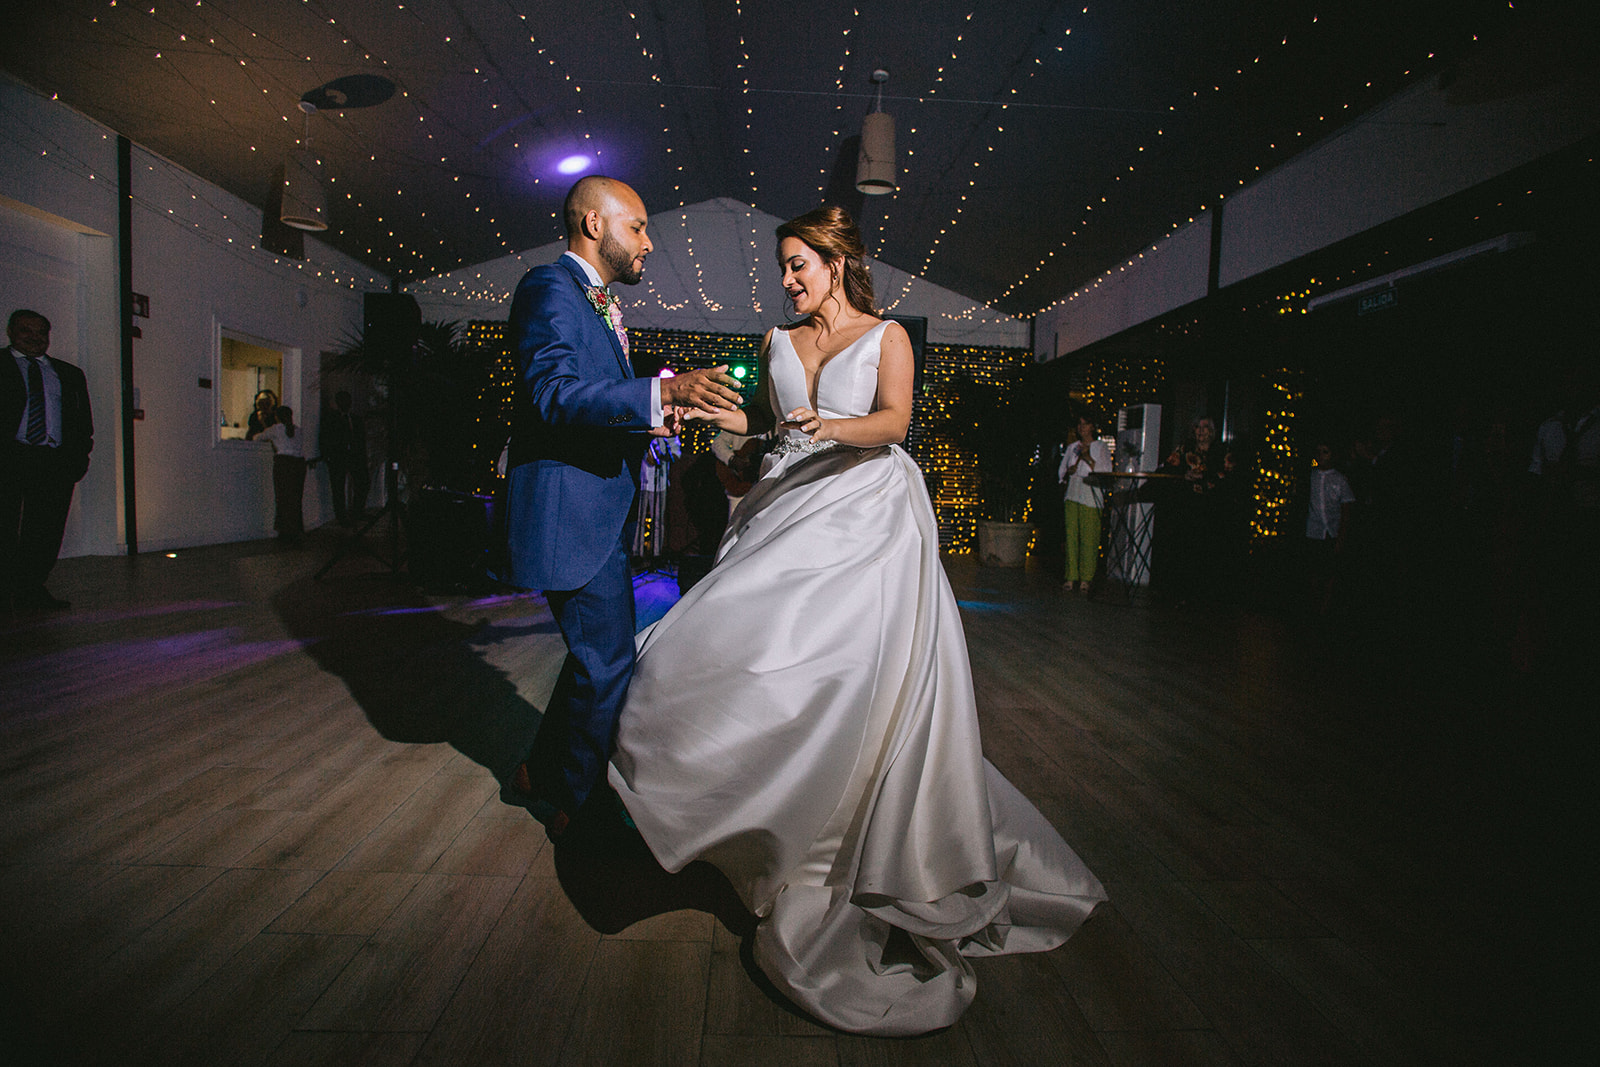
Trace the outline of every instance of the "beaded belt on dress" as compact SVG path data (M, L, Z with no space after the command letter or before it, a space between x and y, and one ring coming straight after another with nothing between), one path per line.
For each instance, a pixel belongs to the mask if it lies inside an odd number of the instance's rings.
M831 440L819 441L804 439L795 439L786 437L779 440L771 450L771 454L781 456L796 453L812 454L830 449L836 446L839 442Z

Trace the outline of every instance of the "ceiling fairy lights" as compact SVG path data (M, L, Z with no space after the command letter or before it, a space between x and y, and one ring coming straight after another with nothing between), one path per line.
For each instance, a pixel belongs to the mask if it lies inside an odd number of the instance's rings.
M750 179L750 210L744 213L749 222L750 235L747 274L749 281L750 303L756 313L760 315L762 308L759 296L760 275L759 270L761 251L754 221L754 210L758 197L754 170L748 172ZM747 143L751 140L754 109L750 97L749 74L750 58L742 31L738 39L739 57L735 65L735 72L740 77L744 136ZM736 1L735 6L736 22L742 25L743 15L742 4Z
M134 146L134 157L145 178L138 183L129 199L134 206L200 240L251 269L296 279L303 284L318 284L349 291L374 288L386 281L333 249L309 250L304 261L276 254L258 248L260 211L175 165ZM12 115L12 123L27 131L32 143L24 144L26 150L67 178L98 182L102 177L78 149L62 144L54 135L33 125L20 115ZM108 130L100 135L101 142L112 142L116 135Z
M1122 13L1111 5L977 5L918 9L917 65L872 52L890 19L881 5L839 5L818 14L780 14L729 0L711 33L684 29L634 0L594 5L582 44L568 17L525 2L473 5L316 0L270 5L161 0L107 0L83 15L193 101L193 110L231 151L266 173L299 123L300 90L334 75L381 71L399 86L390 108L403 117L404 132L331 108L318 112L315 155L328 195L330 242L401 280L451 277L452 290L486 296L496 287L470 275L486 245L507 258L561 239L564 223L551 203L578 174L652 168L666 181L646 196L657 211L705 203L725 189L748 205L691 219L718 228L718 253L734 263L710 263L710 239L696 230L672 248L689 302L708 310L761 309L773 251L761 209L783 218L807 206L801 194L826 194L844 138L859 129L867 73L880 64L894 73L900 191L871 198L858 221L881 265L886 254L910 270L881 270L885 311L919 308L919 281L963 277L963 255L986 238L992 203L1008 194L997 185L1048 126L1034 109L1075 107L1045 94L1070 92ZM1260 137L1260 155L1188 194L1183 209L1151 223L1149 236L1102 253L1111 216L1122 216L1216 108L1251 106L1302 55L1333 49L1351 16L1290 3L1267 24L1234 32L1224 54L1197 52L1188 79L1139 108L1103 108L1135 116L1109 147L1079 154L1091 173L1072 182L1071 214L1014 242L1026 253L981 282L972 306L927 312L950 322L1010 321L1052 311L1132 271L1180 230L1214 211L1254 179L1387 93L1399 71L1420 71L1462 42L1437 40L1342 79L1324 108ZM682 310L666 280L634 291L634 305ZM792 47L794 27L804 27L813 64L776 63L775 46ZM622 142L615 113L621 92L634 101L637 144ZM199 54L217 71L215 85L197 78L185 58ZM701 75L689 43L710 43L715 67ZM773 130L794 130L787 157L771 154ZM976 117L943 124L935 117L965 108ZM471 259L460 234L469 228L481 238ZM261 133L263 113L282 137ZM224 245L244 239L224 228Z
M909 274L904 285L894 299L885 305L885 311L893 311L905 300L918 276L925 274L937 249L939 241L935 239L935 246L929 249L919 270ZM900 179L902 186L910 186L912 170L909 161L916 151L908 146L906 153L908 162L900 167ZM964 41L965 32L957 32L950 48L950 55L946 65L953 63L959 58L958 48ZM937 91L945 73L945 65L937 68L935 81L926 95L930 96ZM975 12L968 12L963 21L963 27L973 19ZM914 126L910 130L912 135L917 132ZM898 197L892 195L886 199L893 200ZM941 236L949 226L940 230ZM961 199L965 202L966 196L962 193ZM957 208L958 216L961 209Z
M1180 230L1206 216L1229 196L1226 188L1197 204L1195 212L1172 221L1165 232L1149 244L1062 296L1022 314L1024 318L1034 318L1087 295L1134 266ZM1111 190L1085 205L1079 228L1071 230L1056 246L1004 289L997 300L1007 299L1039 275L1059 251L1066 250L1089 224L1096 205L1107 206L1111 201ZM1321 16L1311 15L1306 23L1277 34L1268 51L1256 51L1247 62L1232 63L1229 78L1246 79L1263 71L1263 58L1271 62L1271 47L1286 48L1302 34L1315 35L1321 27ZM1166 134L1168 127L1181 120L1190 107L1208 95L1206 89L1192 89L1184 105L1170 104L1162 124L1154 128L1153 137L1137 147L1136 157ZM1291 136L1280 136L1267 143L1266 152L1299 151L1310 128L1303 126L1294 130ZM1350 90L1354 95L1370 97L1376 79L1391 72L1378 72ZM1124 175L1136 172L1135 162L1123 161L1109 179L1113 188ZM1243 187L1263 171L1262 164L1255 164L1246 176L1234 179L1234 190ZM1436 60L1437 49L1424 49L1417 64ZM1212 94L1223 92L1224 79L1218 78L1207 87ZM1345 101L1332 113L1339 114L1350 112L1355 101ZM1407 66L1399 72L1402 78L1411 76L1416 66ZM1469 33L1467 43L1479 43L1479 33ZM1317 124L1327 123L1330 114L1324 113L1316 117ZM1507 3L1507 9L1515 11L1515 3Z

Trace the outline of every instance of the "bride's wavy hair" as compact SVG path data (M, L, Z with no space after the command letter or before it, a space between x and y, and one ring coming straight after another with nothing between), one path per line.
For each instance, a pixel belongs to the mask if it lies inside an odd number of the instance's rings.
M776 230L777 241L790 237L798 239L814 250L833 274L839 279L847 302L857 311L870 315L876 315L872 280L864 261L864 245L857 224L843 208L833 205L824 205L779 226Z

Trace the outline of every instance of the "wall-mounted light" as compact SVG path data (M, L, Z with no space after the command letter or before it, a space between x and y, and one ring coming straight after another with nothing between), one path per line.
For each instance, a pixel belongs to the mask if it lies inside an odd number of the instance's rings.
M877 89L873 112L865 116L862 125L856 182L856 189L866 195L883 195L896 192L895 169L895 137L893 117L882 112L882 88L889 76L886 70L876 69L870 77Z
M280 220L283 224L301 230L318 232L328 230L328 224L325 192L316 171L315 161L310 151L310 119L317 109L313 103L303 100L298 105L305 115L305 133L299 149L290 153L285 165L285 173Z

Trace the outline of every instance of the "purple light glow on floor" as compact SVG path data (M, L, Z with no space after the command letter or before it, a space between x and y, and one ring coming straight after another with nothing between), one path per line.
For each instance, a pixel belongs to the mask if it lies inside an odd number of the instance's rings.
M41 717L50 715L58 702L70 705L83 700L135 700L151 691L181 687L216 678L240 668L306 648L312 641L295 639L241 640L239 628L230 627L151 638L97 643L10 661L0 668L0 704L14 716Z
M129 608L109 608L74 611L70 614L44 616L30 621L29 626L41 623L69 623L74 626L119 622L189 612L231 609L247 606L241 601L192 600Z
M423 605L403 607L386 607L372 608L340 613L340 617L383 617L434 614L442 613L449 609L449 605Z
M543 598L530 593L516 593L492 596L456 603L433 605L416 605L400 607L378 607L340 613L340 617L367 617L398 616L437 613L455 610L484 608L500 606L520 600L529 600L543 603Z
M637 625L642 629L660 619L676 603L680 596L676 580L669 576L652 573L639 576L634 579Z

